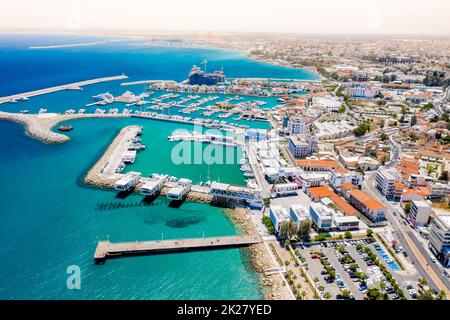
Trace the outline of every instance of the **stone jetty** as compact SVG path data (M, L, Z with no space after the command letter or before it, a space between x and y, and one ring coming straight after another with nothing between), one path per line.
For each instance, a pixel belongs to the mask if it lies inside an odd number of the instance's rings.
M2 103L13 102L18 99L28 98L31 97L55 92L63 90L79 90L83 86L104 82L127 79L128 77L125 75L119 75L121 76L106 77L87 80L68 84L57 86L47 88L28 92L1 97L0 98L0 104Z
M67 142L71 139L67 136L61 133L53 132L52 130L58 123L71 120L89 118L102 118L113 117L117 118L130 117L130 115L124 114L65 114L63 115L54 113L32 114L26 114L2 112L0 110L0 120L16 122L25 126L27 135L48 144L59 144Z

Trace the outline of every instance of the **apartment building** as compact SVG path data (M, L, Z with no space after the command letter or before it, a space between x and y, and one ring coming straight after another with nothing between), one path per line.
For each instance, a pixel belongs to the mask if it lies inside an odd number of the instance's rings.
M410 212L408 216L409 220L416 226L422 226L428 224L431 212L431 206L428 202L424 201L420 201L414 200L411 203L411 208Z
M398 171L394 168L380 167L377 171L375 180L376 184L376 187L381 194L389 200L400 200L401 194L399 195L398 191L396 192L396 184L400 179Z
M443 262L446 267L450 266L450 214L442 214L434 216L430 224L430 229L429 242L430 248Z
M371 197L365 192L358 189L352 189L349 194L349 202L357 209L367 218L373 223L377 223L385 221L386 219L385 217L386 207L376 200Z
M360 187L362 183L362 177L360 173L354 171L350 171L344 168L337 168L330 171L329 176L330 185L336 190L339 191L342 183L348 182L358 187Z
M318 144L313 136L307 135L301 134L303 135L297 135L289 137L289 142L288 146L290 151L295 158L305 158L312 155L313 153L317 152L318 148Z

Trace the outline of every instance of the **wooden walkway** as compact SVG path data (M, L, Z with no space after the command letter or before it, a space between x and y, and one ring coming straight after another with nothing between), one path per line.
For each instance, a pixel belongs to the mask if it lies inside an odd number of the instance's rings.
M242 247L263 242L262 239L259 235L243 235L241 236L233 236L202 238L186 239L170 240L162 240L138 242L132 242L112 243L108 241L99 241L94 255L94 259L96 263L105 261L106 259L128 255L143 255L150 254L167 253L183 251L202 250L230 248Z

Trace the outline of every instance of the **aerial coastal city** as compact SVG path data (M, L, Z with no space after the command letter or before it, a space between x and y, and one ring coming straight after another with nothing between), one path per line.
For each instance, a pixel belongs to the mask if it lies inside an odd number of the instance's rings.
M0 151L3 164L0 168L0 242L0 300L314 300L319 301L334 300L449 300L450 289L450 35L344 34L320 34L252 32L106 30L21 30L0 27Z

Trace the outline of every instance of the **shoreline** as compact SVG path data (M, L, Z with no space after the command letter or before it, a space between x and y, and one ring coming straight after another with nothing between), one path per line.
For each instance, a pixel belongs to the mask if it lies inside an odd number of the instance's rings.
M264 290L264 300L288 300L289 296L280 279L278 274L273 274L269 275L265 273L265 269L274 268L272 259L269 256L264 244L257 244L249 246L253 268L261 275L261 284ZM234 208L224 208L224 213L230 220L244 235L257 234L257 231L246 209L242 207L236 207Z

